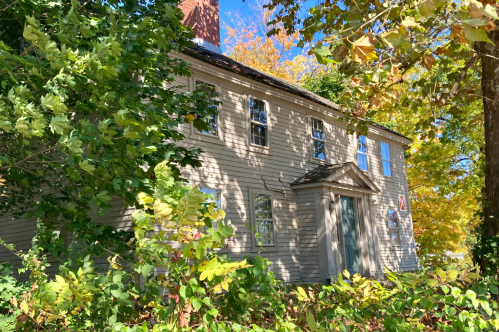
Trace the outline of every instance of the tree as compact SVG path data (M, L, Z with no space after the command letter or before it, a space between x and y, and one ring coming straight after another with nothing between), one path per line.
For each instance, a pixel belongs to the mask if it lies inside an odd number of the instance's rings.
M396 101L403 96L416 100L422 92L420 87L407 89L407 85L399 85L394 92L398 98L381 100L375 105L378 109L373 118L376 122L382 124L407 136L414 140L410 150L406 151L407 177L415 237L420 255L427 251L435 263L442 263L450 258L445 253L452 252L468 252L470 248L470 234L477 226L477 213L480 209L479 197L483 186L483 154L480 150L483 146L483 126L463 126L463 122L474 123L476 117L480 118L483 111L481 103L477 102L460 108L461 120L445 119L446 109L434 109L436 118L440 118L436 137L432 138L427 137L427 130L421 131L416 129L421 118L425 119L429 105L422 105L416 113L409 107L402 106ZM304 86L311 91L331 100L341 102L341 95L344 89L341 76L336 66L331 66L328 70L311 76L304 82ZM411 70L413 76L427 76L426 70Z
M398 85L406 85L411 88L420 86L422 94L416 99L401 98L399 105L410 106L416 114L422 105L428 105L429 112L418 122L417 129L427 130L430 140L435 137L439 123L434 115L436 109L446 110L444 119L460 120L459 106L482 100L484 113L472 122L459 122L462 127L483 125L485 138L484 150L486 162L483 216L484 237L494 238L497 247L499 230L499 142L496 138L499 134L499 56L499 33L496 28L497 16L497 1L489 0L459 2L453 1L429 0L400 2L358 1L339 2L328 0L320 0L317 6L311 8L305 20L299 17L301 1L289 0L272 0L267 8L271 10L279 8L270 24L282 24L289 36L297 32L296 27L301 25L299 47L316 40L312 51L321 63L340 63L341 73L350 78L345 87L343 98L344 112L352 130L367 131L365 117L370 118L379 110L375 106L382 99L396 99L394 91ZM428 75L415 78L410 75L412 68L426 68ZM479 260L483 268L493 266L491 259L482 255Z
M10 212L17 219L29 211L28 217L35 218L50 230L67 227L74 235L92 243L96 240L104 242L127 235L93 223L88 215L93 209L105 214L112 196L122 199L125 205L134 206L138 192L150 193L155 183L153 171L155 165L166 159L178 176L178 166L201 166L196 156L199 151L177 147L174 143L184 137L175 129L180 124L193 121L197 128L206 128L205 120L214 112L202 92L190 93L181 92L173 84L175 75L190 75L188 65L170 55L191 44L192 30L181 24L182 12L177 7L179 0L144 1L140 0L110 1L36 1L21 0L13 2L2 1L0 13L0 180L4 183L0 190L0 216ZM44 246L56 255L64 248L55 244ZM46 240L50 240L53 234L49 230ZM112 245L122 247L122 240Z
M274 12L257 7L253 9L254 19L252 24L246 24L244 20L240 19L240 14L233 14L239 19L233 20L232 25L225 24L227 35L225 42L227 49L227 55L237 61L253 68L293 83L300 83L311 72L319 68L319 64L313 58L303 55L297 55L293 56L292 51L299 36L298 32L289 35L278 25L276 26L269 24ZM280 31L274 36L268 37L267 34L274 28ZM268 2L257 1L258 5L263 5Z

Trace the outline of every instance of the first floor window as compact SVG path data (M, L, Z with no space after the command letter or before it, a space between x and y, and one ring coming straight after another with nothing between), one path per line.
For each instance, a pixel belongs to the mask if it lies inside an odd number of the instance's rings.
M367 144L366 137L362 135L361 134L358 138L358 148L357 152L358 160L358 166L361 170L368 171L367 154Z
M396 210L391 210L391 208L388 212L389 218L389 230L390 234L391 242L393 246L400 246L401 242L400 236L399 225L399 221L398 214Z
M254 193L253 197L254 201L254 206L255 224L258 241L263 245L274 245L274 226L272 206L272 196L267 194Z
M216 136L218 136L218 114L216 114L218 110L217 103L215 103L217 96L217 88L213 85L202 81L196 80L196 91L205 92L208 103L206 106L210 109L214 111L215 114L211 114L207 121L208 126L208 130L201 130L201 133ZM201 103L198 103L197 107L202 107Z
M251 139L251 144L262 146L268 146L268 125L266 103L258 99L250 98L250 123L251 127L250 131Z
M203 187L199 190L204 194L206 194L210 196L206 203L215 203L216 207L216 208L221 209L221 190L219 189L207 188Z
M205 194L209 195L209 197L206 201L206 203L214 203L216 209L222 209L222 199L221 190L219 189L215 189L211 188L201 187L200 190L203 194ZM214 221L213 226L213 228L216 228L217 226L218 221Z
M383 174L386 176L391 177L391 163L389 146L387 143L381 142L380 144L381 150L382 162Z
M318 119L312 118L312 128L313 152L313 157L316 159L325 160L325 144L324 125L323 121Z

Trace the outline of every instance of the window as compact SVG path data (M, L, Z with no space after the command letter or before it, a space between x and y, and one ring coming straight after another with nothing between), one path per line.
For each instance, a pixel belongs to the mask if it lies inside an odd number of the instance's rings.
M201 193L205 194L210 195L210 198L205 202L208 203L214 203L216 204L216 208L220 209L222 208L221 197L221 191L220 189L204 188L200 188Z
M251 97L249 101L250 107L250 123L251 127L250 130L250 134L251 144L262 146L268 146L268 122L267 117L266 102L252 98Z
M400 246L401 243L399 229L399 221L397 211L389 209L388 213L389 217L389 227L391 242L393 246Z
M318 119L312 118L312 129L313 153L313 158L323 160L325 160L325 144L324 125L323 121Z
M390 154L389 145L386 143L381 142L380 144L381 148L382 166L383 170L383 174L386 176L391 177L391 167Z
M367 156L367 150L366 137L362 135L361 134L358 138L358 154L357 152L358 160L358 166L361 170L368 171Z
M264 246L267 245L274 245L274 224L272 206L272 196L267 194L253 193L254 205L254 210L255 224L258 241Z
M221 190L217 189L201 187L200 189L201 193L206 194L211 196L206 200L206 203L214 203L216 208L218 209L222 209L222 199ZM218 221L213 223L213 228L214 228L218 227L216 226Z
M208 104L208 108L213 109L216 113L218 106L217 108L217 103L212 102L217 100L217 90L216 86L202 81L196 80L195 87L197 91L201 91L206 93L209 102ZM218 115L213 113L207 121L208 126L208 130L202 130L201 133L215 136L219 136L218 129Z

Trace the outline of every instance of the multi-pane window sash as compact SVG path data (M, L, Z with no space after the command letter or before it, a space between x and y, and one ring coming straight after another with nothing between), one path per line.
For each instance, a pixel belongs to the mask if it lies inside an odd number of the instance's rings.
M268 146L268 123L266 106L266 102L254 98L250 98L250 111L251 139L251 143L255 145L264 146Z
M381 148L382 164L383 168L383 174L386 176L391 177L391 163L389 145L386 143L381 142L380 144Z
M401 242L400 236L398 215L397 211L389 209L388 213L389 221L390 239L393 246L400 246Z
M323 121L318 119L312 118L312 129L313 153L313 157L316 159L325 160L325 144L324 125Z
M213 85L202 81L196 80L196 90L201 91L205 93L209 102L208 107L209 108L217 112L217 104L213 101L216 101L217 95L217 88ZM208 130L201 130L201 133L215 136L219 136L218 129L218 115L212 113L210 117L207 121L208 126Z
M255 221L256 232L258 236L258 241L263 245L274 245L274 226L272 206L272 199L270 195L255 193L254 194Z
M221 199L221 190L219 189L207 188L201 187L203 188L200 188L201 193L206 194L211 196L206 200L206 203L213 203L215 204L217 209L221 209L222 208ZM213 228L217 227L218 220L213 222Z
M358 166L361 170L368 171L367 156L367 150L366 137L362 135L361 134L358 138L358 150L357 154L358 158Z

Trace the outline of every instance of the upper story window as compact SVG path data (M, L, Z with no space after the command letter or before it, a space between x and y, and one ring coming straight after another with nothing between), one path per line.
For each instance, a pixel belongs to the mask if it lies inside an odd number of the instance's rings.
M395 246L400 246L401 242L399 228L399 222L398 215L396 210L389 209L388 211L389 219L389 232L391 240L392 245Z
M217 110L217 103L213 102L217 100L217 90L216 86L202 81L196 80L195 84L196 90L205 92L209 102L208 107L212 109ZM208 130L202 130L201 133L215 136L219 136L218 119L218 115L212 114L210 119L207 120L208 126Z
M380 143L381 151L382 162L383 174L386 176L391 177L391 167L390 150L389 145L386 143L382 142Z
M254 223L256 230L258 240L263 246L268 245L274 245L274 223L272 207L272 195L259 193L253 193L254 205Z
M324 126L324 122L318 119L312 118L312 129L313 151L313 158L323 160L326 158L325 153L325 141Z
M251 140L251 144L262 146L268 146L268 119L267 115L266 102L254 98L250 98L249 102L250 106L250 123L251 127L250 130Z
M367 154L367 141L365 136L361 135L358 138L358 148L357 152L358 162L358 166L361 170L368 171Z

